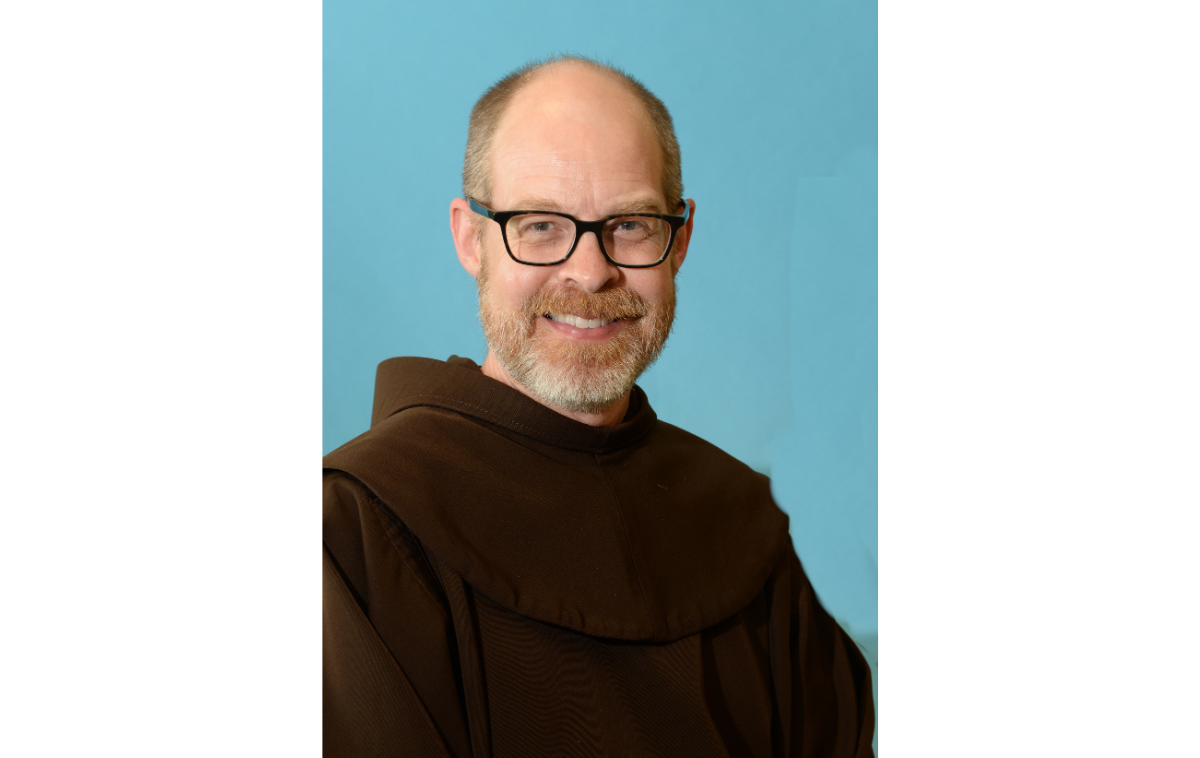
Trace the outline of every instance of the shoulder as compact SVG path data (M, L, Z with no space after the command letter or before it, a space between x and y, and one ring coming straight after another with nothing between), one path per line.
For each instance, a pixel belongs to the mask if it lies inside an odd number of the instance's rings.
M687 471L694 476L706 479L721 480L747 488L769 497L770 481L766 475L753 469L742 461L713 444L694 434L668 423L659 420L646 442L653 456L660 465Z
M395 491L410 492L434 487L466 458L464 446L476 441L480 434L488 434L485 427L454 411L435 407L412 407L382 420L367 431L328 454L323 459L323 470L344 472L387 503L391 501L390 495ZM344 481L335 477L332 482Z

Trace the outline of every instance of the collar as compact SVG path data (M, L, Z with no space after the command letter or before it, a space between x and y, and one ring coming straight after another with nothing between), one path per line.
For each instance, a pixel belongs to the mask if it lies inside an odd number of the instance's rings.
M541 442L581 452L604 453L630 446L643 438L653 430L657 417L641 388L635 385L631 394L629 411L622 422L613 426L595 427L570 419L513 388L483 374L479 365L467 358L452 355L446 362L418 357L392 358L381 363L377 371L375 396L371 424L372 429L389 417L406 409L421 406L442 407Z

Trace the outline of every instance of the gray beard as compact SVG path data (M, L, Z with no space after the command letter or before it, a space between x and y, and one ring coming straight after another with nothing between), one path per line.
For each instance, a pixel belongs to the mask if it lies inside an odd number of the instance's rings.
M593 293L559 285L545 287L534 297L522 303L519 311L502 312L491 302L487 266L481 262L478 280L480 318L489 348L508 375L546 405L572 412L599 413L611 407L628 392L636 380L660 355L670 334L675 312L675 285L663 303L654 306L633 291L624 288ZM574 313L589 318L626 319L625 325L614 337L601 343L571 343L537 334L537 321L550 311Z

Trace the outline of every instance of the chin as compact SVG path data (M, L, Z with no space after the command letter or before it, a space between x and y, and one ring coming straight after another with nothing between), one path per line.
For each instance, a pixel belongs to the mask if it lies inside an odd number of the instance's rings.
M617 403L628 393L641 370L632 371L622 365L598 370L572 365L561 365L555 362L535 362L533 366L521 365L517 372L506 366L509 374L546 405L577 413L601 413Z
M615 337L602 343L566 344L545 334L535 334L536 328L526 322L519 325L513 320L490 318L482 318L489 346L508 375L546 405L571 412L586 413L601 413L624 398L636 380L661 355L671 324L658 319L641 320Z

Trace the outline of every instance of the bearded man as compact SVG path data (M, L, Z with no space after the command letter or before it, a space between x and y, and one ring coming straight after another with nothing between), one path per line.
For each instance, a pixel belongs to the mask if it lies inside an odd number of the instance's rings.
M772 501L767 479L701 439L658 420L635 380L662 352L675 314L675 276L688 255L696 204L683 196L678 145L667 108L635 79L586 59L563 57L516 71L486 92L472 111L464 169L464 196L450 202L450 224L459 261L476 280L488 352L480 366L468 360L393 359L380 365L371 429L325 459L325 755L527 756L531 755L870 756L874 724L869 669L853 643L821 607L792 549L785 516Z

